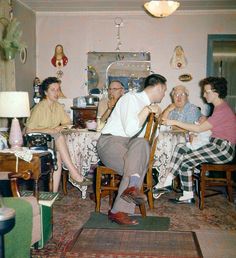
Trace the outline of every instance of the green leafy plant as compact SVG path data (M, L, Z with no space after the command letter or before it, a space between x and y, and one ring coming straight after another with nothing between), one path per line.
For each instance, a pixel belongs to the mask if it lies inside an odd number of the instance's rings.
M9 20L5 18L1 18L0 21L2 20L7 21L6 24L2 22L1 22L4 26L5 28L3 32L3 37L1 41L0 39L0 46L4 51L6 59L13 59L16 53L20 51L22 48L26 47L25 43L21 42L22 31L20 28L20 22L15 18L10 21ZM9 52L15 53L14 54L8 55Z

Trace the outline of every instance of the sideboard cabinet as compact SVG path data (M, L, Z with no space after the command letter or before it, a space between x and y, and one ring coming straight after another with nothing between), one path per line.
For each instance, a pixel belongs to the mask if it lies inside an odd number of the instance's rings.
M73 107L70 108L73 110L73 123L76 128L86 128L86 126L85 122L89 120L96 120L97 114L97 106L88 106L84 108L81 108L73 106Z

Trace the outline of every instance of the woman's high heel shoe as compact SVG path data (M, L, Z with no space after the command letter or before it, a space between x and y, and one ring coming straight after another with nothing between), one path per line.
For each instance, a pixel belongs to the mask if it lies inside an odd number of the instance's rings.
M80 186L88 186L93 184L93 182L89 179L84 177L82 181L80 182L74 179L69 175L69 180L73 185L77 187Z

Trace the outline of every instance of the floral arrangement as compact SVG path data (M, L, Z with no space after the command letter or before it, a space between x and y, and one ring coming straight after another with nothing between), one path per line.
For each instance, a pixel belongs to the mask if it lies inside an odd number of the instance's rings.
M16 53L19 52L22 48L26 47L25 43L21 42L22 30L20 29L20 25L19 21L15 18L10 21L9 20L5 18L1 18L0 21L3 19L7 21L7 25L5 25L5 29L3 33L3 37L1 41L0 39L0 47L4 50L5 56L7 60L12 59L14 58Z

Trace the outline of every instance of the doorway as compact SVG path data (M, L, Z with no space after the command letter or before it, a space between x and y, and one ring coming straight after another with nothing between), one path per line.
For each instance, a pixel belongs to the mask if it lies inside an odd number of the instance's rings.
M229 104L235 113L236 111L236 54L236 35L230 34L225 35L208 35L208 42L207 65L207 76L211 76L224 77L228 80L228 94L226 99Z

